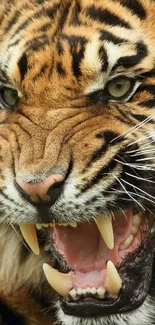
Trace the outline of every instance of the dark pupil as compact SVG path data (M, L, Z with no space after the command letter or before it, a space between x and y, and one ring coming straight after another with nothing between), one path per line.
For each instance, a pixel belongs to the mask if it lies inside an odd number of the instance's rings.
M117 81L116 87L119 91L120 89L121 91L123 84L120 80L118 83Z

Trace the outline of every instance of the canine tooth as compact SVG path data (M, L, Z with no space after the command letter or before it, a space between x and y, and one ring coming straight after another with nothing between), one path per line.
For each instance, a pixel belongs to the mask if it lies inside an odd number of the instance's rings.
M138 228L136 226L132 226L131 233L132 235L136 235L138 231Z
M62 296L68 296L68 295L72 288L72 274L65 274L61 273L55 269L53 268L49 265L45 263L43 265L43 269L47 280L52 288L58 293Z
M80 288L77 289L77 294L80 295L82 294L82 289Z
M105 283L106 287L109 293L115 296L117 296L122 286L122 282L117 270L112 261L108 261L107 266L107 274Z
M72 289L69 293L69 294L74 300L77 296L77 291L74 289Z
M103 298L105 294L105 289L103 287L99 287L97 290L97 295L98 293L99 297L102 297Z
M94 287L90 289L90 293L94 295L95 295L97 291L98 290Z
M102 237L108 248L112 250L114 247L114 236L112 224L112 220L111 217L104 218L100 217L102 218L98 218L95 220L98 228Z
M125 240L127 241L125 241L120 245L120 249L123 249L121 250L128 248L132 242L134 238L134 237L131 233L128 238Z
M43 224L36 224L36 227L39 231L43 226Z
M140 215L138 214L136 215L134 215L133 220L133 225L137 227L139 227L141 223L142 220Z
M31 249L34 253L34 254L39 255L40 249L39 251L39 247L38 240L36 230L36 225L32 224L20 224L19 226L23 236L26 242Z

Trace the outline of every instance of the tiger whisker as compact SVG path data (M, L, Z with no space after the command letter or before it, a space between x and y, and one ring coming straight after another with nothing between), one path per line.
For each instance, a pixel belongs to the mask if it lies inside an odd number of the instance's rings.
M114 160L121 164L128 166L133 169L144 170L155 171L155 168L152 168L152 166L154 167L155 165L154 164L146 165L139 165L135 163L127 163L119 160L115 158Z
M153 170L154 172L154 169L151 169L146 166L135 164L137 163L134 164L133 162L132 164L130 163L124 162L117 159L114 159L115 161L123 165L131 167L134 171L134 169L143 170Z
M145 209L137 200L132 197L132 195L130 195L130 192L129 194L125 187L122 183L120 179L119 181L119 178L113 174L113 176L119 183L124 190L127 195L137 204L139 205L137 206L139 206L143 209L144 209L145 212Z
M20 235L17 231L16 229L12 223L10 223L10 225L13 229L18 237L26 248L26 250L27 248L30 253L31 251L27 245L26 244L22 237Z
M152 134L146 134L146 135L134 141L127 145L127 147L132 146L142 141L145 141L146 143L140 146L143 148L147 148L147 147L151 145L149 144L155 143L155 139L152 139ZM148 144L148 140L149 138L149 142ZM151 138L151 142L150 140Z
M150 154L155 152L155 150L152 150L151 148L148 150L149 149L145 150L139 150L136 152L130 155L130 157L137 157L135 156ZM129 154L129 152L125 152L128 154Z
M147 179L133 175L127 172L124 173L131 177L144 181L155 184L155 181L153 181L149 179Z
M154 160L155 158L155 157L145 157L147 158L143 158L137 159L137 162L150 160Z
M124 158L121 158L118 154L117 156L121 159L126 163L127 163ZM131 167L131 168L133 171L133 172L137 174L134 168Z
M141 192L145 194L147 196L151 198L155 199L152 195L148 193L134 185L128 182L123 179L120 180L122 181L128 185L134 188L135 189L136 189ZM155 201L151 201L154 203L155 203Z
M148 117L143 121L137 124L133 127L132 127L126 131L122 134L116 137L112 140L111 140L110 144L111 143L118 139L127 135L131 135L136 129L136 131L150 121L155 117L155 113L154 113ZM127 145L129 146L133 145L131 144Z

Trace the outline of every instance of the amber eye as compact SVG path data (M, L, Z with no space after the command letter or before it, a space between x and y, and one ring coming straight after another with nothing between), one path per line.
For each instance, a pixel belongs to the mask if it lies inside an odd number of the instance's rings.
M127 95L132 86L133 82L133 80L127 77L120 76L110 81L109 82L107 85L107 89L110 96L111 96L115 99L119 99L124 96Z
M1 97L4 104L6 104L6 106L10 107L14 107L16 104L19 98L18 95L17 91L13 89L9 88L3 88L1 92Z

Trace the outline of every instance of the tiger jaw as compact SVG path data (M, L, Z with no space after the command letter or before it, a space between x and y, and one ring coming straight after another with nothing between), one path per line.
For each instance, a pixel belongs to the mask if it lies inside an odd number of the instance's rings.
M101 285L93 287L91 283L89 287L84 285L84 288L77 287L74 277L75 277L74 272L70 272L67 274L62 273L57 270L53 269L50 265L44 264L43 267L45 275L48 281L52 288L62 296L67 298L67 299L76 301L83 297L97 297L98 299L102 299L106 296L112 297L116 299L119 295L120 290L122 286L122 279L117 270L114 261L108 260L107 264L102 271L97 271L100 278L102 273L103 278L101 287ZM39 246L37 237L36 228L40 230L43 227L48 228L49 232L56 227L63 229L72 228L73 233L78 226L76 222L69 222L71 223L55 224L38 224L34 225L26 224L21 224L20 228L24 238L29 246L36 255L40 254L39 253ZM103 218L97 218L95 221L97 228L107 250L112 252L116 247L117 237L118 235L117 230L118 224L114 225L114 222L110 216ZM130 232L129 230L122 242L121 240L122 236L120 236L119 241L119 250L122 254L127 250L133 245L137 235L140 231L142 220L142 215L138 214L134 215L130 208L126 213L126 217L128 221L128 228L130 228ZM125 212L123 216L125 220ZM119 215L115 216L119 219ZM122 218L121 214L120 218Z

